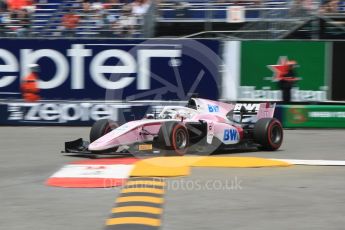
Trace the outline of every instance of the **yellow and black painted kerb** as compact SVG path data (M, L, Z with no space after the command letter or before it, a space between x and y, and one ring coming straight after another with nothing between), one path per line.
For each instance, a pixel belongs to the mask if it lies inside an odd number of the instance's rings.
M140 230L151 230L158 229L161 225L161 219L163 211L163 207L165 188L165 182L163 178L147 177L137 177L129 179L116 200L115 205L111 212L111 216L106 220L106 230L123 230L127 229Z

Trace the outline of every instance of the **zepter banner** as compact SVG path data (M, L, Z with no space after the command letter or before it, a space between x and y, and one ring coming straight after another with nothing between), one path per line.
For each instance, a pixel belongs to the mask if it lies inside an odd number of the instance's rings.
M161 98L165 100L179 100L190 92L197 93L204 97L216 99L218 98L220 60L212 56L206 57L210 52L216 56L220 53L220 41L212 40L164 39L142 40L143 39L121 40L67 40L63 39L51 40L20 39L16 40L8 40L0 43L0 98L20 98L20 80L28 74L30 64L36 63L40 66L39 85L41 97L47 100L67 100L76 99L97 100L102 99L121 100L133 98L154 100L153 91L160 92ZM193 57L186 54L194 51ZM112 97L107 96L110 90Z

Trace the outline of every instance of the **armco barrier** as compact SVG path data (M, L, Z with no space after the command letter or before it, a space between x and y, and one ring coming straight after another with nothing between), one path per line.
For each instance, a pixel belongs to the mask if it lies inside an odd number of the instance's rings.
M120 124L133 120L142 119L147 114L156 114L162 109L162 102L158 101L128 102L80 101L46 101L38 103L28 103L16 101L10 102L0 102L0 125L7 126L91 126L96 121L100 119L111 119L118 122ZM166 105L184 105L187 101L168 101L163 104Z
M27 125L34 126L90 126L97 120L105 118L111 119L121 123L125 121L132 120L138 117L143 117L149 106L141 105L117 104L91 102L54 102L32 103L26 103L14 102L12 103L0 103L0 125L18 125L23 126Z
M278 105L278 113L281 115L280 119L282 120L284 128L345 128L345 105Z
M183 105L187 102L182 101L158 102L130 102L126 103L104 102L78 101L73 102L59 101L49 101L38 103L27 103L14 101L12 102L0 102L0 125L17 126L91 126L96 120L103 119L111 119L120 123L124 123L133 120L142 118L148 113L153 114L159 112L163 105ZM345 105L277 105L274 116L282 122L284 128L345 128Z

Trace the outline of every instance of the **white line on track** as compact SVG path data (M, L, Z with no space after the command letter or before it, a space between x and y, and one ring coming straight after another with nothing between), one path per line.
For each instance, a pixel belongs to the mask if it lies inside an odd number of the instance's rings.
M277 160L282 161L295 165L304 165L321 166L345 166L345 159L344 161L340 160L310 160L292 159L271 159L273 160Z

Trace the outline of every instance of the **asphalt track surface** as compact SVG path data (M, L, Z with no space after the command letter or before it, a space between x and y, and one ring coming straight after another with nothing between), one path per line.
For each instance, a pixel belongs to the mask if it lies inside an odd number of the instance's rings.
M194 168L190 177L168 180L165 201L162 230L190 229L239 229L243 230L260 229L345 229L345 167L322 166L294 166L281 168L250 168L246 169L222 168ZM116 188L106 189L71 189L48 187L44 185L45 180L65 164L79 158L62 156L59 152L64 141L79 137L87 137L89 128L45 127L0 127L0 229L71 230L93 230L102 229L120 189ZM345 130L286 130L284 143L280 151L270 152L232 153L221 156L252 156L272 158L345 160Z

